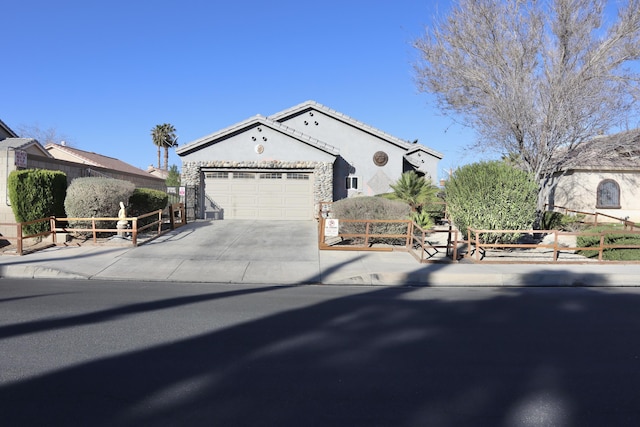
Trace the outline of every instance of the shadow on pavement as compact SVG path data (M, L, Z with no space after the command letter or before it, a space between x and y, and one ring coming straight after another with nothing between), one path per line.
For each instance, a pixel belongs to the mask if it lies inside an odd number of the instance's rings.
M282 308L278 313L189 338L123 354L112 355L0 387L3 425L184 425L195 426L226 425L241 426L452 426L463 425L510 426L543 425L572 426L631 425L639 420L640 402L636 387L640 380L639 294L609 289L568 288L450 289L397 287L381 288L322 301L299 309ZM198 310L207 310L207 295L131 306L108 313L95 312L62 321L50 320L37 325L34 331L109 320L114 315L159 310L177 304L199 303ZM292 288L312 294L316 287Z

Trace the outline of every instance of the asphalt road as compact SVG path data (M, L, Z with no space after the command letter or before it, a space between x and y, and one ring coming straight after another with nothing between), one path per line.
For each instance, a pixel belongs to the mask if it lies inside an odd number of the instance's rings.
M640 418L640 290L635 288L447 288L300 286L259 286L149 282L0 280L0 426L516 426L570 426L639 425Z

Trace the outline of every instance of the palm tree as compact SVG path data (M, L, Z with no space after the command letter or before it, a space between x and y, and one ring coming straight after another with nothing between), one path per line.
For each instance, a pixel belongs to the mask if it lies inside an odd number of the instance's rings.
M168 170L168 152L169 148L178 146L177 140L176 131L173 125L166 123L159 125L157 125L151 130L151 134L153 142L157 147L158 169L161 169L160 158L160 151L161 147L164 148L164 170Z
M395 184L390 185L393 190L392 197L398 199L405 201L411 208L412 212L418 212L422 206L434 199L437 192L437 188L426 180L424 176L419 175L414 171L404 172Z

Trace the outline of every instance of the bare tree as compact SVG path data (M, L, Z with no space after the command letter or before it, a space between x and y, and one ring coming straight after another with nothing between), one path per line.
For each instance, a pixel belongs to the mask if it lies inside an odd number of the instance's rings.
M457 0L448 16L438 20L414 43L421 56L415 65L416 83L421 91L434 94L441 109L462 123L476 130L478 137L475 148L499 153L510 158L517 157L524 168L540 181L538 208L542 210L550 192L556 185L553 175L586 158L618 147L608 146L605 142L619 144L624 138L601 138L602 143L590 145L598 149L579 150L582 145L603 134L621 129L638 115L637 103L640 99L640 74L630 69L640 58L640 0L621 1L616 19L606 25L605 2L601 0Z
M59 133L57 129L52 127L45 129L41 128L40 125L36 123L37 124L25 125L19 125L16 129L16 133L23 138L31 138L35 139L43 145L46 145L50 143L54 143L59 144L63 142L67 145L72 145L69 141L70 138L64 135Z

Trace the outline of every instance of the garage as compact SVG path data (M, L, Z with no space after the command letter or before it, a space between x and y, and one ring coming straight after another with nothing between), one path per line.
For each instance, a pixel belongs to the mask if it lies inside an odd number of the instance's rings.
M213 217L213 215L207 215L207 211L219 210L222 214L216 216L226 219L307 220L314 219L313 185L314 173L309 171L290 170L286 171L262 170L213 170L204 172L204 179L205 195L208 202L205 207L205 217Z

